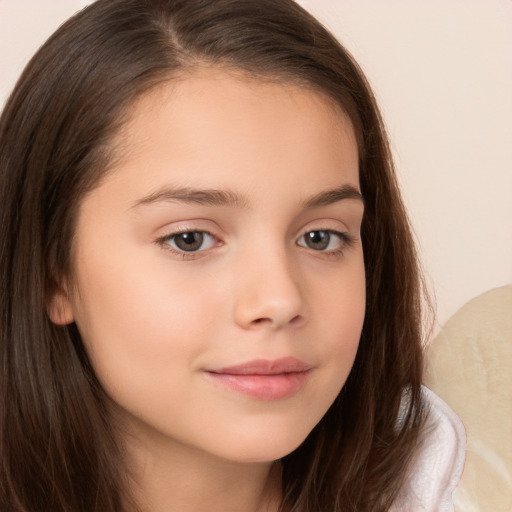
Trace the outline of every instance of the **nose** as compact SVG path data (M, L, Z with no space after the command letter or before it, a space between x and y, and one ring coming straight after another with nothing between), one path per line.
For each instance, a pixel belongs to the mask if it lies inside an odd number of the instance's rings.
M289 326L299 326L305 321L305 304L300 284L300 274L283 251L281 254L254 255L240 266L240 270L237 274L237 289L234 308L235 321L241 328L248 329L266 326L272 329L280 329Z

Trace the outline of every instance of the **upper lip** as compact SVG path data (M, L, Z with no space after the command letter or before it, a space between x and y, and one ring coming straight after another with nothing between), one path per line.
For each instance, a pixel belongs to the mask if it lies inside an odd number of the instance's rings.
M284 357L275 360L261 359L257 359L249 361L236 365L208 370L209 373L236 375L275 375L289 373L296 373L305 372L311 370L312 366L294 357Z

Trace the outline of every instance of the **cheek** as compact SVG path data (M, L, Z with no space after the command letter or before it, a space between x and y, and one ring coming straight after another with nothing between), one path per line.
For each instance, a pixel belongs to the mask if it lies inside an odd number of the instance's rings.
M317 304L318 318L317 330L320 338L325 340L325 346L330 358L329 366L333 379L341 389L352 367L358 347L365 315L365 273L362 255L358 258L355 257L349 271L341 273L337 276L331 276L329 283L318 295L316 300Z
M170 274L167 268L156 261L146 264L143 258L137 260L137 265L132 264L133 258L125 259L121 254L107 262L89 259L90 263L79 278L80 291L75 302L76 321L92 364L101 382L107 389L125 385L127 380L145 385L151 385L151 375L177 373L190 366L204 348L211 326L218 315L218 295L216 287L203 285L198 291L186 275Z
M361 330L365 312L366 292L366 286L364 260L361 248L355 248L353 252L347 256L346 261L342 267L322 272L315 268L311 271L309 277L309 286L307 293L318 320L325 320L322 322L334 331L340 332Z

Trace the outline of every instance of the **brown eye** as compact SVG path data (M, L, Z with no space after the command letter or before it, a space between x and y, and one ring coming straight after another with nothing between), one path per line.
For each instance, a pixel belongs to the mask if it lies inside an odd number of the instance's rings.
M318 230L309 232L304 235L304 241L306 246L312 249L322 251L326 249L329 245L331 237L330 233L326 231L322 231Z
M342 252L352 241L351 236L347 233L330 230L312 230L301 236L297 243L300 246L311 249L315 251L331 253Z
M165 238L165 243L171 246L173 249L184 252L194 252L211 248L215 242L214 238L208 232L194 231L188 231L190 232L176 233Z
M203 241L204 237L202 233L198 232L189 232L173 236L174 242L177 248L184 251L195 251L201 248Z

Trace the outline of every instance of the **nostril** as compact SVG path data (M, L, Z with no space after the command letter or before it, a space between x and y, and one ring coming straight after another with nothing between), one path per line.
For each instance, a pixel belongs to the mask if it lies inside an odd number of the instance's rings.
M251 324L254 326L266 323L272 324L276 323L269 317L262 317L252 320ZM288 325L295 326L299 325L302 321L303 318L302 315L296 315L287 322L284 322L288 324ZM278 324L281 325L281 323Z
M291 319L289 323L291 324L289 325L297 325L301 323L303 318L301 315L297 315Z

